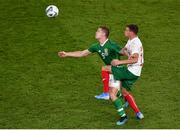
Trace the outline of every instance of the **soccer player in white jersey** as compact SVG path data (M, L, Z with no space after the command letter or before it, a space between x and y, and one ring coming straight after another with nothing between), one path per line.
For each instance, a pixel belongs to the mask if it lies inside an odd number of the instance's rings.
M134 24L129 24L131 25L127 25L124 33L127 38L129 39L127 43L123 49L121 50L121 54L124 55L128 56L128 59L126 60L114 60L111 62L112 66L105 66L106 70L113 74L110 75L110 86L109 84L110 89L109 94L110 92L110 97L114 104L121 118L120 119L117 123L117 125L122 125L126 123L127 121L128 120L122 104L123 104L120 98L117 97L117 94L119 90L121 90L123 95L128 102L131 107L136 113L136 117L139 119L143 119L144 117L142 113L140 111L135 102L135 101L129 91L130 91L133 84L140 76L144 61L143 54L143 47L141 42L137 35L138 31L138 26Z

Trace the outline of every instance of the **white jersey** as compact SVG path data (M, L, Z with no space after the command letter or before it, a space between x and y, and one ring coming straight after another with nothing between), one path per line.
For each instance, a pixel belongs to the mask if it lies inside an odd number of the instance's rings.
M125 45L125 49L126 48L128 53L128 57L129 57L135 53L138 53L138 55L139 53L138 62L133 64L128 64L127 66L129 71L135 75L138 76L142 75L141 74L142 66L144 62L144 60L143 47L141 42L139 38L137 37L133 38L132 40L128 40L127 44Z

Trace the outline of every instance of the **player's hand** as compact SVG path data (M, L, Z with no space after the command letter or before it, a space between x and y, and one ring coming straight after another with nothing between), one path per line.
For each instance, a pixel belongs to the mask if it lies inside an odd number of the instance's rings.
M59 51L61 52L58 52L59 57L63 57L61 58L67 57L67 53L63 51Z
M112 60L111 65L115 66L119 65L119 62L121 61L117 60Z
M130 57L127 59L131 60L135 57L131 56L128 56Z
M128 60L129 59L130 60L137 59L138 61L138 55L134 55L136 54L129 56Z

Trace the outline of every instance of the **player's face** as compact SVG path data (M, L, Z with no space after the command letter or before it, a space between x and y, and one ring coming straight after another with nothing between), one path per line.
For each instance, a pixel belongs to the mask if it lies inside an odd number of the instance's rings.
M105 36L105 34L102 30L101 28L98 28L96 32L95 38L98 39L99 39Z
M131 35L131 32L128 27L126 27L124 33L125 36L128 37Z

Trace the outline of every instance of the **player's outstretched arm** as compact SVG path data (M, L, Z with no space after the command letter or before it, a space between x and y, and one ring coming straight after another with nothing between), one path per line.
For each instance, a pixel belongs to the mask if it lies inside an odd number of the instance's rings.
M59 57L63 57L61 58L68 57L74 57L79 58L80 57L84 57L90 54L91 52L90 51L86 49L87 50L80 51L68 52L62 51L58 52Z
M133 64L138 62L138 60L139 54L137 53L134 54L129 57L129 59L125 60L114 60L110 63L114 66L126 64Z

